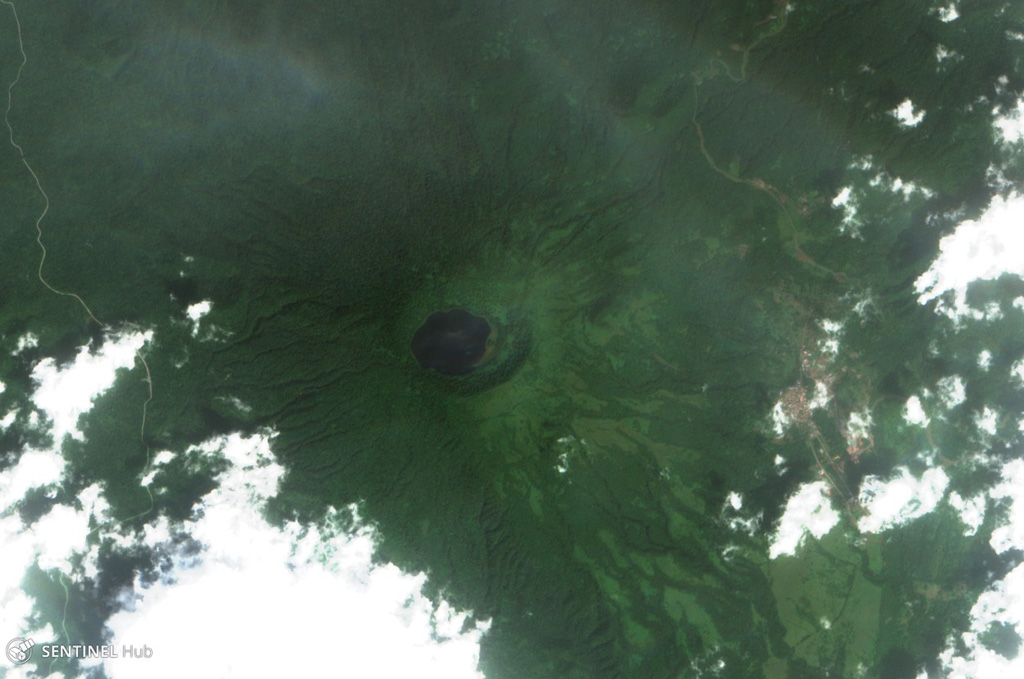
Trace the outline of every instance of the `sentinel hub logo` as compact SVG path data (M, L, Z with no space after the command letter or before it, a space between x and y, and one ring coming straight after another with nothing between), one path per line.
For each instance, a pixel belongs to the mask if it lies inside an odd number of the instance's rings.
M153 658L153 649L147 645L124 644L119 647L113 644L97 645L84 645L80 644L66 645L49 644L38 646L38 653L40 658L50 659L63 658L86 659L149 658ZM8 642L6 649L7 659L14 665L21 665L29 661L37 649L36 645L32 639L17 637Z
M16 637L9 641L6 647L6 655L9 661L15 665L21 665L28 661L32 655L34 644L33 640L20 637Z

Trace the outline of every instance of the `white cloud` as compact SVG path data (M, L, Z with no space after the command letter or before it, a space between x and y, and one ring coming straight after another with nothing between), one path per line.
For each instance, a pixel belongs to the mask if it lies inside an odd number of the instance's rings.
M29 636L35 639L53 639L53 629L31 630L26 628L26 619L33 610L33 601L22 589L21 584L27 570L34 564L44 570L58 570L64 573L71 573L70 559L73 555L86 553L90 518L106 519L107 503L100 497L99 486L87 487L79 496L82 510L63 505L57 505L27 528L17 515L13 514L0 518L0 542L3 546L3 557L0 561L0 639L8 639L17 636ZM85 570L96 571L95 555L84 562Z
M959 493L952 491L949 497L949 503L959 514L966 527L963 535L970 536L976 534L983 522L985 513L986 500L986 496L982 494L974 496L968 499L963 498Z
M954 0L947 5L937 10L940 21L947 23L956 20L959 16L957 4Z
M28 349L38 347L38 338L35 334L28 332L18 338L15 349L9 353L13 356L17 355Z
M21 451L16 463L0 475L0 544L3 548L0 564L0 639L22 635L52 637L52 629L34 630L26 629L26 617L32 612L33 602L22 590L21 583L26 571L34 564L43 569L57 569L70 573L70 556L85 551L90 517L99 517L107 510L106 504L99 496L99 486L91 486L80 494L81 511L65 505L56 505L28 528L11 509L31 489L60 484L66 464L58 452L60 442L66 434L75 435L78 417L90 409L94 398L113 384L116 369L132 362L135 352L150 335L135 334L111 337L99 353L93 355L83 346L72 365L59 370L52 359L45 359L36 366L32 374L37 386L32 398L38 408L42 409L54 425L52 432L56 447L50 450L25 449ZM20 337L14 355L39 343L34 335L27 334ZM27 419L29 427L39 426L39 416L33 410ZM5 427L13 423L12 412L4 418ZM85 566L92 569L96 565L87 559Z
M31 489L58 483L61 478L65 465L63 458L54 452L29 449L23 452L15 465L0 474L0 512L4 511L23 498L26 492Z
M808 407L812 409L820 409L826 407L831 399L831 393L827 384L820 381L815 381L815 388L811 399L808 403Z
M210 300L203 300L187 307L186 312L187 322L191 323L191 336L203 342L221 342L232 336L234 332L226 330L207 321L202 321L212 312L213 304ZM200 337L201 325L205 329ZM184 365L183 361L177 367Z
M834 321L827 319L823 319L819 323L825 333L825 338L820 341L820 345L823 352L834 356L838 354L840 345L839 341L844 331L844 325L843 321Z
M833 198L832 205L834 207L842 207L849 204L852 192L852 186L847 186L842 188L838 194Z
M773 430L777 437L782 437L792 420L786 414L783 402L780 399L773 407L771 414L772 426Z
M156 453L152 459L151 466L154 467L162 466L168 463L174 459L175 455L172 451L164 450Z
M1003 142L1009 144L1016 143L1024 139L1024 100L1020 100L1015 108L1001 115L994 112L994 124L999 132Z
M204 317L209 314L212 309L212 302L205 300L193 304L188 307L186 311L186 315L192 321L192 336L197 337L199 332L200 320Z
M978 639L979 635L995 622L1011 625L1019 637L1022 626L1021 613L1024 609L1024 564L1018 566L1001 581L981 595L971 611L972 622L970 631L963 634L962 638L968 650L964 656L956 656L953 647L949 648L940 655L948 679L973 679L993 677L1024 677L1024 654L1010 660L980 644Z
M1010 504L1007 521L993 531L990 543L995 551L1000 554L1012 548L1024 550L1024 460L1018 459L1009 462L1002 469L1002 482L992 489L989 494L994 499L1010 499Z
M950 291L954 292L954 301L951 307L943 299L938 302L938 309L955 318L967 314L966 295L968 284L975 280L993 280L1006 273L1024 276L1024 257L1019 256L1024 249L1024 229L1019 228L1024 222L1024 197L1014 193L1008 200L997 195L978 220L964 220L954 232L941 240L939 256L929 269L916 280L915 285L921 304L926 303Z
M28 527L10 509L30 488L60 484L65 462L55 451L24 450L15 464L1 474L0 518L0 635L32 637L37 644L53 642L61 635L50 626L32 630L27 622L37 604L21 588L22 577L33 564L45 570L58 570L75 580L97 576L98 546L87 541L93 524L113 528L99 536L124 549L147 545L172 557L173 569L148 588L139 582L120 600L129 606L107 622L116 644L149 645L153 658L99 661L110 678L137 677L143 661L147 678L176 677L320 676L325 666L337 667L347 676L397 676L478 678L479 641L489 626L442 602L438 607L422 595L426 575L402 573L396 566L373 564L375 532L354 514L332 513L320 525L273 527L262 516L266 500L275 494L284 471L271 452L271 433L227 436L189 448L183 455L200 460L216 456L230 463L190 521L174 525L161 516L134 534L113 522L99 484L80 492L76 506L56 505ZM33 401L46 415L57 443L66 435L81 437L77 422L98 395L113 384L117 370L128 367L152 333L112 336L95 354L83 347L73 363L59 369L51 359L42 360L33 373L37 386ZM203 547L198 554L187 554L173 538L188 535ZM157 452L151 482L175 454L168 450ZM84 557L80 568L71 571L72 556ZM7 676L16 679L19 671L10 669Z
M252 412L252 407L237 397L231 396L229 397L220 397L219 400L230 405L243 414L248 414Z
M991 367L992 359L993 358L991 352L987 350L983 350L979 353L978 360L978 365L982 370L987 371Z
M31 537L24 532L25 527L17 515L0 517L0 542L3 546L3 556L0 560L0 639L6 640L22 634L25 629L25 619L32 613L33 601L22 591L21 582L26 571L35 560L35 552Z
M886 173L882 172L876 175L870 180L869 185L873 187L882 187L895 194L901 195L906 203L915 195L919 193L926 198L930 198L934 196L934 192L929 189L921 187L912 182L905 182L902 178L898 177L893 178Z
M851 412L846 427L846 438L848 442L853 443L860 440L868 440L871 436L871 429L874 424L870 409L866 408L861 411Z
M970 630L961 636L968 651L960 657L952 643L940 656L949 677L957 679L973 679L977 677L1011 677L1024 676L1024 654L1008 659L984 647L979 641L978 636L996 622L1010 625L1019 637L1024 630L1024 563L1016 567L1002 580L996 583L979 597L972 609ZM1024 549L1024 460L1016 459L1006 464L1002 471L1002 482L989 492L993 499L1008 499L1010 503L1008 520L993 531L990 544L997 553L1001 554L1011 549Z
M843 302L852 303L851 309L860 319L865 320L873 313L877 313L877 305L870 289L865 289L860 291L848 293L841 298Z
M981 412L975 415L975 424L983 434L993 437L996 433L998 421L998 416L996 412L987 406Z
M190 561L179 554L173 572L151 587L136 584L133 609L114 614L108 622L116 644L145 644L153 648L153 658L146 660L146 678L178 677L321 676L328 662L346 676L478 677L479 641L487 626L478 624L462 632L468 615L443 604L436 609L421 593L426 576L405 574L393 565L372 565L375 533L356 518L357 531L342 531L340 520L329 517L322 525L304 528L295 523L279 528L269 525L260 514L265 500L275 493L284 470L274 460L269 432L249 437L230 435L191 448L188 455L222 456L233 464L218 477L220 486L203 498L201 511L179 529L204 545L201 553ZM138 676L137 659L106 660L103 668L111 679ZM169 536L166 525L151 538Z
M917 126L923 119L925 115L924 111L916 109L910 99L906 99L894 110L891 113L896 119L900 127L908 128Z
M819 538L825 535L838 523L840 518L838 512L832 508L828 493L828 486L824 481L802 484L794 495L790 497L776 532L771 541L769 556L772 560L783 555L794 555L807 534Z
M921 304L937 299L936 311L950 317L959 325L963 319L994 320L1003 316L999 306L990 303L983 309L970 309L965 302L968 285L974 280L993 280L1005 274L1024 276L1024 259L1019 255L1024 249L1024 197L1012 192L1007 198L996 196L979 219L962 221L954 233L942 239L938 259L914 284ZM1024 566L1018 566L1002 581L997 583L980 597L971 611L971 629L961 637L966 652L957 656L957 645L952 642L941 655L946 676L958 678L1024 676L1024 653L1011 661L984 647L978 638L994 621L1009 624L1019 637L1024 619ZM998 554L1024 545L1024 461L1014 460L1003 467L1001 483L988 492L988 497L997 500L1009 499L1008 519L994 529L989 543ZM950 494L949 501L966 525L965 535L974 534L983 523L987 501L985 493L966 499L954 492ZM1015 110L994 118L1005 143L1019 143L1024 136L1024 101ZM946 408L955 407L965 400L965 386L957 375L939 381L939 397ZM998 414L987 406L974 420L984 438L991 438L997 431ZM978 362L981 369L989 369L993 355L986 350L979 355ZM934 500L939 483L935 483L919 501L926 504ZM1012 377L1024 379L1023 363L1011 367ZM1024 298L1016 298L1012 304L1017 308L1024 308ZM956 12L953 6L949 15L955 19Z
M325 667L333 667L344 677L482 677L476 670L480 629L463 634L456 630L448 640L433 640L431 621L448 632L459 627L460 617L448 608L436 610L419 594L425 578L405 575L392 565L373 568L365 562L365 583L315 564L301 564L292 569L280 559L285 553L264 544L264 555L274 559L261 561L252 549L236 564L207 559L199 567L175 572L175 585L158 584L145 591L133 612L116 614L110 622L116 644L146 644L153 649L154 657L146 662L146 677L153 679L188 676L211 677L323 676ZM138 660L107 660L104 670L111 679L138 677ZM265 533L261 537L283 541L284 536Z
M87 551L86 539L89 529L89 514L64 505L57 505L30 527L30 533L35 537L38 551L36 563L43 570L59 570L66 573L71 571L70 556Z
M79 416L91 409L94 400L114 384L117 369L132 368L137 353L152 337L152 331L109 335L98 352L92 354L86 346L81 347L73 363L60 369L52 358L45 358L36 365L32 373L32 378L38 386L31 399L53 424L52 431L54 445L59 448L66 434L79 441L85 437L77 427Z
M895 478L884 480L876 476L867 476L862 483L859 498L861 505L868 513L858 521L858 527L862 532L873 533L892 528L924 515L933 510L942 499L949 481L945 472L939 468L928 469L920 478L914 478L906 467L898 467Z
M954 50L949 49L940 43L936 48L936 60L941 64L947 61L959 62L963 60L963 56Z
M903 416L906 422L913 425L928 426L930 421L923 409L920 398L915 394L908 399L903 412Z
M753 516L742 513L743 503L742 494L735 491L729 493L721 513L722 518L732 530L740 531L755 537L759 532L763 516L760 512Z
M185 314L193 321L198 321L210 312L212 308L212 302L206 300L192 304L188 307Z
M958 375L943 377L938 381L936 386L939 393L939 398L943 405L947 409L951 409L963 403L966 399L966 389L962 378Z
M861 231L863 224L857 215L857 203L856 198L853 193L853 187L847 185L832 199L832 207L843 210L843 217L839 227L840 233L858 239L863 239Z

